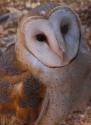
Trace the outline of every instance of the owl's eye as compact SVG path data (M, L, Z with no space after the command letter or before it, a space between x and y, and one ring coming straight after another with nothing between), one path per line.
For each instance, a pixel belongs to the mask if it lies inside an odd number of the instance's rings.
M36 36L36 40L40 42L46 42L47 39L45 35L41 33L42 34L37 34Z
M68 33L69 29L69 25L67 24L65 24L61 26L60 29L63 36L64 36Z

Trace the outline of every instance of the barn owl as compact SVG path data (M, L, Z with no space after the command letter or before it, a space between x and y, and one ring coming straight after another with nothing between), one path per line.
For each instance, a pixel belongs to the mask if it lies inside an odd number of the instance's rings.
M91 85L91 53L87 44L83 39L82 29L81 26L79 18L75 12L71 9L69 7L65 6L64 7L59 4L50 3L46 3L48 4L42 5L32 10L30 14L24 17L20 22L20 24L17 32L16 53L18 59L25 67L31 71L32 75L33 75L37 78L45 85L46 85L46 92L42 107L39 115L37 120L35 122L36 125L56 125L60 124L62 120L66 118L68 114L77 109L84 109L85 106L89 99L91 95L91 89L90 91Z
M75 12L71 9L70 8L65 6L61 6L60 4L52 3L47 3L43 5L41 5L31 10L31 12L25 16L20 19L19 24L17 31L17 39L15 45L14 43L14 48L15 56L17 61L20 65L24 71L29 71L32 75L34 77L38 80L46 87L46 91L44 95L44 98L39 111L37 117L34 122L34 125L58 125L67 117L69 113L78 109L80 110L84 108L88 101L91 95L91 72L91 65L91 53L89 48L87 44L83 39L81 26L79 18ZM22 86L27 85L20 82L19 81L18 86L14 86L13 92L16 92L17 97L23 94L20 94ZM20 113L21 113L21 111L25 114L26 117L30 116L21 110L20 109ZM31 99L28 95L28 100ZM31 91L29 88L27 92ZM22 118L22 122L24 120L23 116ZM28 84L28 89L30 85ZM12 125L16 125L18 124L14 124ZM23 80L18 80L21 81ZM30 113L29 111L28 114Z

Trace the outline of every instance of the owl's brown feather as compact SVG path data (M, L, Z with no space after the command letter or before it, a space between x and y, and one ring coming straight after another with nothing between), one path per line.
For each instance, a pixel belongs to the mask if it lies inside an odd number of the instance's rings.
M36 119L40 109L42 98L43 100L43 92L41 92L41 88L43 91L44 87L41 86L40 82L34 78L33 77L29 71L23 66L22 65L16 58L15 49L15 44L12 44L1 54L0 59L0 96L0 125L25 125L25 123L30 122L30 123L34 121Z

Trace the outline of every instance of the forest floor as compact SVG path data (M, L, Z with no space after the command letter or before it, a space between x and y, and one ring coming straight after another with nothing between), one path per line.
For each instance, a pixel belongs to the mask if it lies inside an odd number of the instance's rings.
M86 38L87 43L91 46L91 15L91 0L54 0L64 5L64 4L68 5L75 10L78 14L81 20L84 37ZM32 9L30 8L33 8L40 4L40 3L44 3L45 1L49 2L49 0L0 0L0 17L6 14L8 13L6 12L22 11L24 13L26 13ZM7 21L3 20L0 18L0 48L1 48L0 51L4 51L7 46L8 42L12 41L12 38L14 41L14 35L16 34L17 26L17 19L12 21L10 20ZM87 106L84 112L78 112L80 111L75 112L63 123L60 125L91 125L91 101Z

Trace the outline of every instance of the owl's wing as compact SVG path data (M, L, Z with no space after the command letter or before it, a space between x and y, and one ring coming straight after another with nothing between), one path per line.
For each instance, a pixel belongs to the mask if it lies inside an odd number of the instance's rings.
M19 119L24 120L25 123L27 123L27 120L30 122L35 121L40 111L41 101L42 103L43 97L41 95L41 88L43 92L44 88L37 79L33 78L30 74L30 76L28 76L25 80L20 82L16 84L12 84L9 82L4 80L0 81L0 124L4 125L2 124L3 113L5 117L6 116L7 119L3 119L6 123L9 121L8 115L11 116L15 117L15 119ZM12 121L12 117L10 117L11 121L10 122ZM29 121L28 119L29 118Z
M25 78L29 73L22 65L21 67L21 63L17 61L15 51L15 43L13 42L9 43L6 43L6 44L3 49L3 50L2 52L2 47L0 47L0 80L4 80L2 79L7 80L10 82L14 82L13 83L20 81L20 80Z

